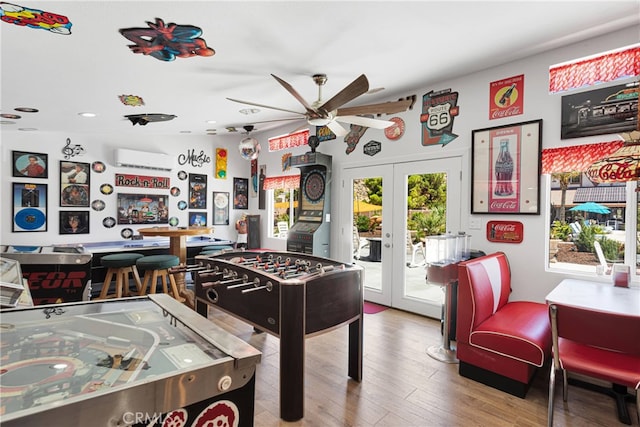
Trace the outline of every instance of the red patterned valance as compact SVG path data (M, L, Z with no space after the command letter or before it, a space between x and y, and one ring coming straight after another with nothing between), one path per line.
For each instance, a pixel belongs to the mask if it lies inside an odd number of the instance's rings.
M266 177L264 181L263 190L283 189L294 189L299 188L300 184L300 175L299 174L295 175L290 175L270 177Z
M640 45L635 45L604 54L556 65L550 67L549 74L549 93L555 93L611 81L626 77L631 77L640 75Z
M544 149L542 152L542 173L546 174L577 171L584 172L596 161L605 158L622 147L625 142L618 140L613 141L556 148Z

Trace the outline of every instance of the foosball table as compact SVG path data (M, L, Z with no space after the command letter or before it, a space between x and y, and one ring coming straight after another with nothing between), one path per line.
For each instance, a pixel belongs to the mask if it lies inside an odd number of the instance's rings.
M195 309L206 318L209 307L215 307L254 326L256 330L270 333L280 339L280 415L283 420L294 421L304 417L304 343L306 338L348 325L349 329L348 376L359 382L362 377L363 337L363 271L360 266L342 263L324 258L294 252L243 251L225 253L213 256L196 256L196 268L192 273L195 279Z

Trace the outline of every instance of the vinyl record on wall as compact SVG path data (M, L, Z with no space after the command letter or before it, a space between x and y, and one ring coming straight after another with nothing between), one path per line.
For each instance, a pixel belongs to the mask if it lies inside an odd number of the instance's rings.
M44 213L40 210L35 208L26 208L20 210L15 214L14 221L17 227L21 228L24 230L32 231L42 227L46 224L46 217Z
M104 218L102 223L105 228L113 228L116 224L116 219L112 217L108 217Z
M169 225L173 227L177 226L179 224L179 220L176 216L169 218Z
M105 202L103 200L97 199L93 201L92 201L91 205L92 209L96 211L100 211L104 210L105 206Z

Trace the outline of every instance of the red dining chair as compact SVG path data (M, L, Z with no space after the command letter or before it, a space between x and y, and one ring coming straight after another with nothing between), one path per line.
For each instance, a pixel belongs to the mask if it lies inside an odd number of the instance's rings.
M636 390L636 407L638 419L640 422L640 341L637 334L640 329L640 317L573 307L554 303L549 305L549 312L551 321L553 358L550 373L548 413L548 426L553 426L553 414L555 379L556 370L560 370L563 378L563 400L567 402L568 390L568 382L567 373L570 372L612 383L612 389L607 393L615 398L618 404L624 405L628 387ZM617 391L620 387L624 391Z

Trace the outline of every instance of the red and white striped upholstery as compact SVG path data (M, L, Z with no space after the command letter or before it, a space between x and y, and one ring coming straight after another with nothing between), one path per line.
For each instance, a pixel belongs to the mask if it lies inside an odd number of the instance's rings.
M460 263L458 267L458 276L457 347L457 356L461 363L461 375L473 377L465 374L477 367L484 377L492 377L487 372L497 374L499 382L505 376L507 384L515 381L523 386L520 391L512 392L509 387L493 384L491 380L479 380L495 387L523 397L537 367L541 367L549 357L551 348L551 333L547 305L542 303L519 301L510 302L511 277L509 264L505 253L499 252Z

